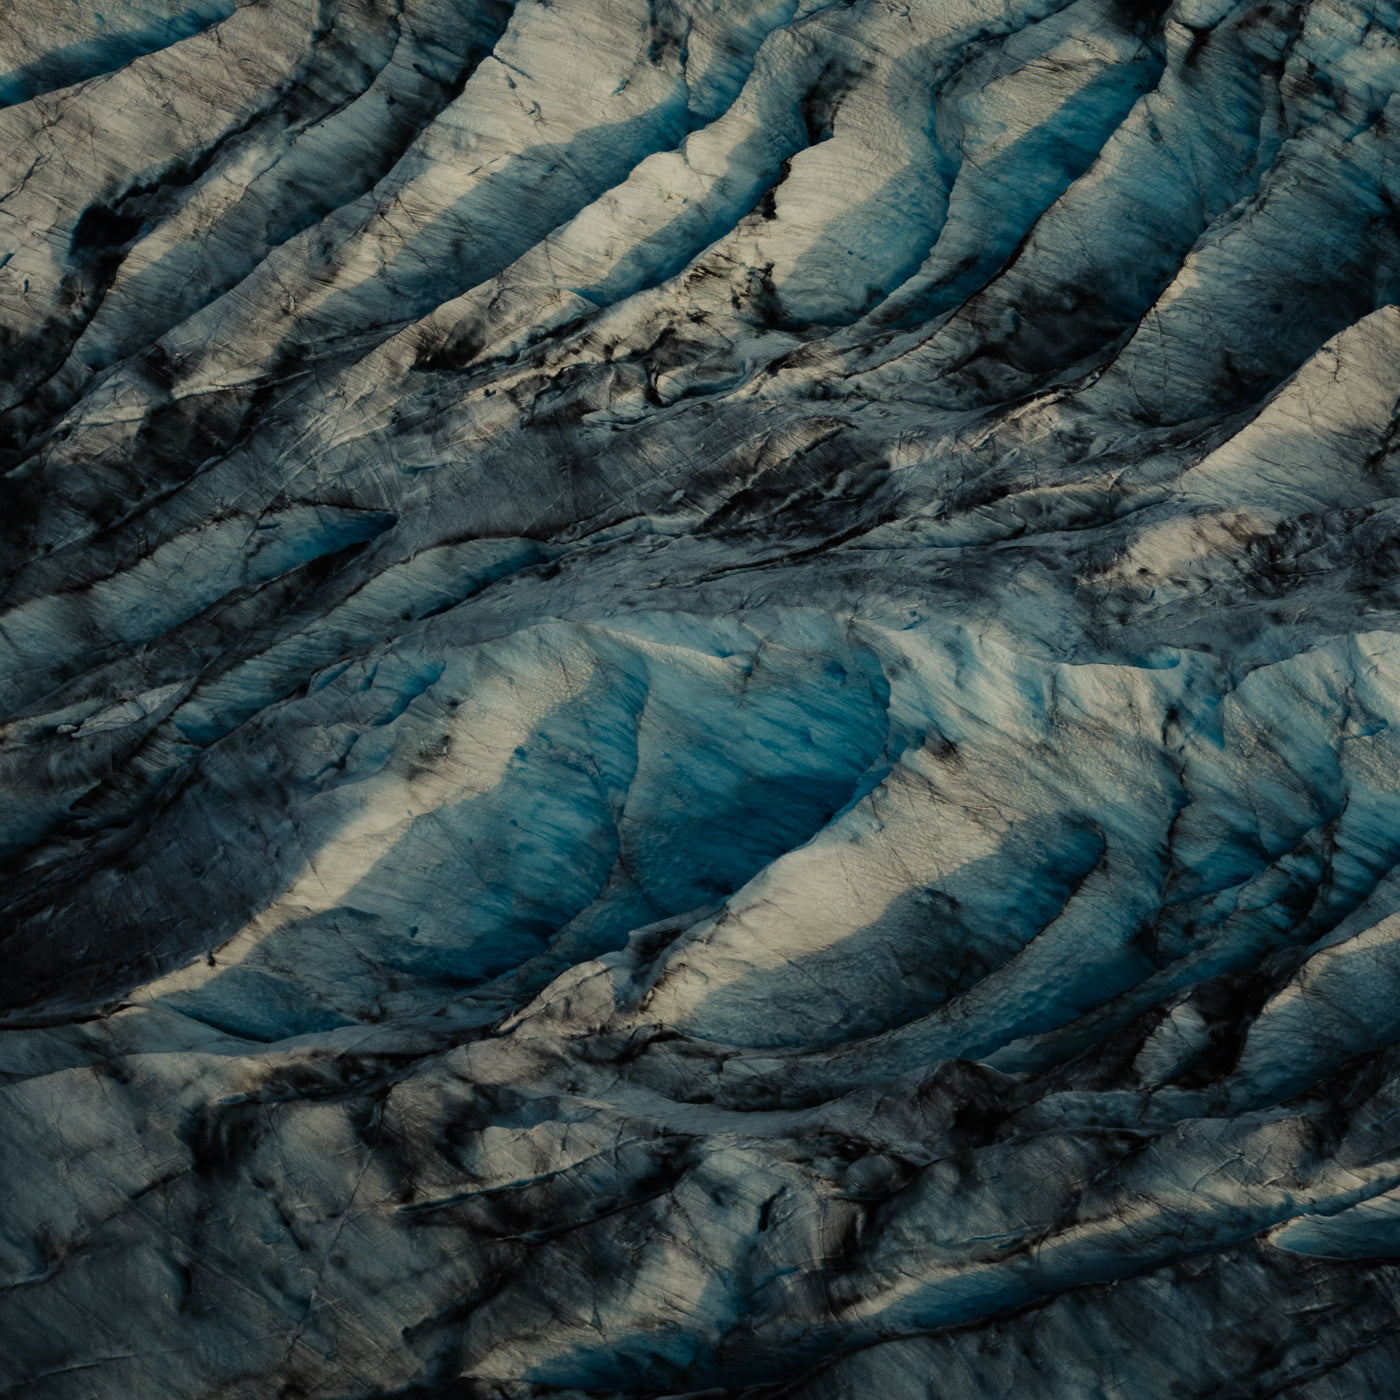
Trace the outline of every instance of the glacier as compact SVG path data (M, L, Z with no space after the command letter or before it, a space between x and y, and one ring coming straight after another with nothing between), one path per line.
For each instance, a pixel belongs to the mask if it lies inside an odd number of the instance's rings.
M1385 1400L1400 1388L1400 5L1388 0L421 0L11 0L0 17L0 1337L0 1394L35 1400L1255 1400Z

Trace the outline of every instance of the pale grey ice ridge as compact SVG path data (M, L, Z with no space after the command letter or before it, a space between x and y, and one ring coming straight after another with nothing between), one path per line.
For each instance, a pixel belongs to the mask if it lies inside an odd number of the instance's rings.
M1400 1393L1400 23L1393 0L115 0L5 0L0 29L0 1394L20 1400L1193 1400L1391 1400Z

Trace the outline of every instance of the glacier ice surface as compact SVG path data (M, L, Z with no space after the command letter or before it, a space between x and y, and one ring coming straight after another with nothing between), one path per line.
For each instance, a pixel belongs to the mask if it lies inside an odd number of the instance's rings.
M43 1400L658 1400L1347 1399L1400 1394L1400 12L1393 0L440 0L14 0L0 17L0 930L0 1393Z

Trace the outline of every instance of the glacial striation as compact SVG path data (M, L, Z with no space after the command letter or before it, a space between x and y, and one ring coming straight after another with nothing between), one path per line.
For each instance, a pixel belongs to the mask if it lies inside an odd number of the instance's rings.
M8 0L0 32L0 1393L26 1400L993 1400L1356 1400L1400 1394L1400 10L1386 0L132 0Z

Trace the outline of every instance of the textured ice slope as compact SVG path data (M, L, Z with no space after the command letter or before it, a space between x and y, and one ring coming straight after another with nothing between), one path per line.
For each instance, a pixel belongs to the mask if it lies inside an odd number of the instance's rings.
M1140 1400L1391 1397L1400 1386L1400 13L1387 0L853 0L129 0L15 0L0 18L0 857L0 1392L33 1400L518 1400L744 1396L749 1400Z

